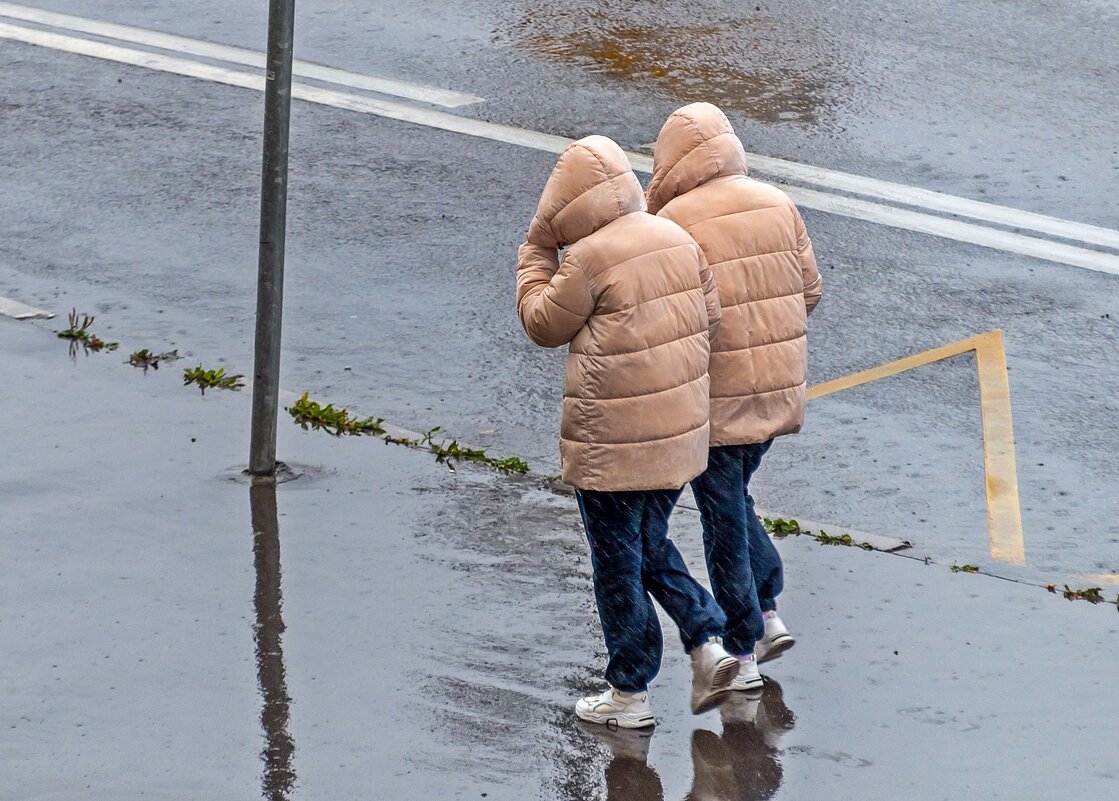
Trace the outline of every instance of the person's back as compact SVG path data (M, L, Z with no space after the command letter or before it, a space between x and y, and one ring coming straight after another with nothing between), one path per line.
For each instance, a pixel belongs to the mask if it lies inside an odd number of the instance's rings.
M649 210L681 225L702 247L719 289L722 318L720 334L712 343L711 372L712 446L758 443L799 430L803 422L807 359L807 318L821 297L821 283L810 241L798 211L782 190L747 177L746 155L724 114L711 104L699 103L682 108L670 117L657 141L657 162L648 193Z
M671 114L657 138L652 179L647 194L649 210L682 226L701 245L719 288L722 322L711 353L711 446L708 469L691 483L703 521L709 572L717 600L728 614L727 648L744 660L738 684L742 690L761 687L755 663L780 654L794 643L776 613L776 597L784 587L780 557L757 520L748 484L775 437L799 431L803 423L807 370L807 318L820 300L822 284L810 240L797 208L781 190L748 178L745 151L724 114L712 104L696 102Z
M669 517L684 484L704 470L708 459L708 341L720 318L716 288L699 247L677 224L645 214L642 190L619 146L605 137L591 136L574 143L558 158L518 256L517 307L524 330L536 343L550 348L569 344L561 426L561 461L564 481L574 485L591 552L596 598L609 657L606 692L579 700L575 713L585 721L637 729L655 725L646 690L660 668L663 640L651 594L676 622L693 664L692 708L698 712L726 693L739 665L720 645L726 618L708 592L692 578L667 534Z
M708 386L709 331L718 322L718 305L698 245L677 225L644 213L643 193L619 147L604 137L588 137L564 153L547 186L522 251L518 276L518 307L525 330L537 344L553 347L569 343L561 434L561 459L564 481L585 490L610 491L679 488L705 468L708 444ZM565 246L562 266L557 263L556 246Z

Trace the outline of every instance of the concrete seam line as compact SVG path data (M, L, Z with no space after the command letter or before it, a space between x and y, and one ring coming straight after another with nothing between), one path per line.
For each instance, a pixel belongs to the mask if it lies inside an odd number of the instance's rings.
M1119 256L1023 235L847 197L786 185L785 189L797 204L824 212L1019 254L1119 276ZM295 83L292 88L293 96L308 101L462 134L554 153L562 152L571 142L568 138L468 118L444 112L303 84ZM0 37L87 56L259 91L265 84L261 75L143 51L133 50L77 37L72 37L0 23ZM636 168L646 171L652 162L647 156L629 154Z
M78 32L195 56L264 69L266 53L171 34L32 8L0 1L0 16L49 26L73 32ZM483 102L483 97L394 79L364 75L296 59L293 63L293 73L302 77L414 100L450 108Z

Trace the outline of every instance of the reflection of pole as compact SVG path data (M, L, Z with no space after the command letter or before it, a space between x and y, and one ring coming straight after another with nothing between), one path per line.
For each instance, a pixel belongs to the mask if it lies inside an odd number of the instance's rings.
M286 208L288 177L288 155L294 25L294 0L270 0L266 67L265 110L261 191L261 201L252 419L249 471L252 475L273 475L275 471L283 284L286 226Z
M268 479L254 479L250 489L251 518L254 537L253 545L256 580L254 599L256 623L254 628L259 685L263 701L261 720L267 742L262 754L265 764L263 780L263 797L269 801L287 801L295 780L292 764L294 744L288 730L290 715L290 698L287 691L282 648L283 624L279 533L275 481Z

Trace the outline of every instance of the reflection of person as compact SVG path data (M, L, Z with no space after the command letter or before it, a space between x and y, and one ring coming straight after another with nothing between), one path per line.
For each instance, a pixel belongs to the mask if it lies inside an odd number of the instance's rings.
M779 789L783 776L778 747L781 736L793 728L794 716L784 703L780 686L767 678L762 697L738 694L719 707L724 729L721 737L709 731L699 730L693 733L692 750L695 770L693 788L686 801L764 801L773 797Z
M590 135L565 149L547 182L518 259L517 304L522 325L533 341L548 348L569 345L560 444L563 479L574 487L591 551L596 600L609 657L605 676L610 686L602 694L579 700L575 712L586 721L638 728L655 724L646 689L659 670L664 642L651 594L676 623L693 665L692 708L696 712L723 696L740 668L721 643L726 617L708 592L693 579L668 533L668 519L684 485L707 465L709 338L719 323L717 291L699 247L677 224L644 213L644 195L621 147L606 137ZM566 248L561 262L557 248Z
M653 733L649 730L631 730L581 724L581 728L609 747L611 755L604 772L606 791L606 801L663 801L663 790L660 778L656 771L647 764L649 743Z
M794 715L784 703L780 685L767 678L762 693L737 693L719 707L724 729L721 736L707 730L697 730L692 733L693 785L683 801L764 801L773 797L781 785L783 774L778 747L782 735L793 729ZM659 775L647 763L651 730L635 731L599 726L586 726L582 729L610 748L611 757L605 769L606 801L663 801L663 791Z
M723 112L709 103L693 103L674 112L661 129L655 147L652 179L647 192L649 211L682 225L702 247L717 282L723 314L718 336L711 341L711 447L707 471L691 484L701 515L708 569L715 597L728 616L726 646L742 663L735 690L761 687L757 664L775 657L794 643L776 612L776 599L783 587L782 561L755 513L749 482L775 437L799 431L803 423L807 365L807 318L820 300L822 284L810 240L797 208L781 190L746 177L746 152Z

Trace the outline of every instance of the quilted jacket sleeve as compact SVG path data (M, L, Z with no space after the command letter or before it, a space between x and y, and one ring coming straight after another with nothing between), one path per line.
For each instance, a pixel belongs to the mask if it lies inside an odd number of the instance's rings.
M807 314L811 314L821 299L822 293L822 278L819 273L811 241L799 211L790 203L794 215L797 239L797 255L802 275L804 287L804 297Z
M568 253L560 263L557 249L527 242L519 248L516 288L518 312L523 327L528 335L536 344L546 347L558 347L569 343L582 328L593 311L594 303L584 271Z

